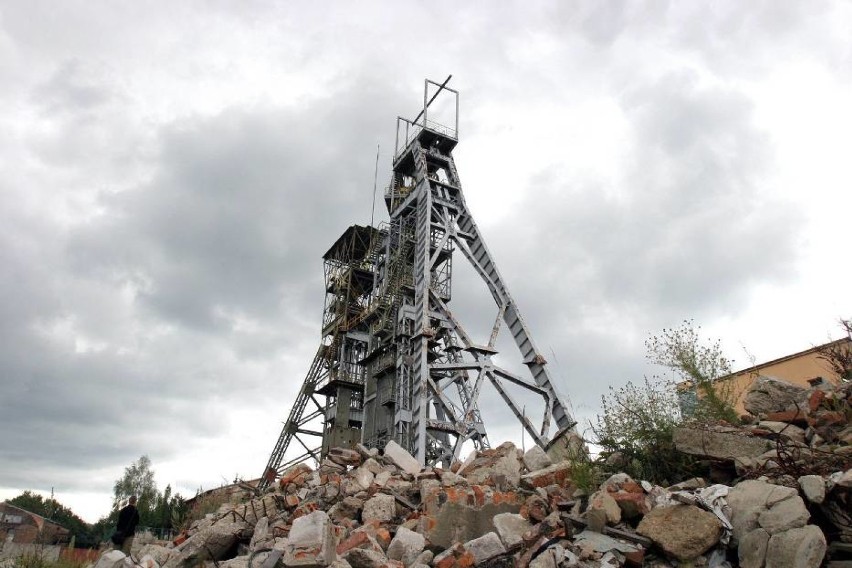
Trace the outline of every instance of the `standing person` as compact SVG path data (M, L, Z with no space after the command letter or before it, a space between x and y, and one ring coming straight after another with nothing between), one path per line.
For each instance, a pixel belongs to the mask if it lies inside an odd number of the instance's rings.
M116 530L122 534L124 538L121 547L122 552L129 556L131 548L134 538L135 530L139 522L139 515L136 507L137 497L134 495L129 498L128 503L125 507L120 510Z

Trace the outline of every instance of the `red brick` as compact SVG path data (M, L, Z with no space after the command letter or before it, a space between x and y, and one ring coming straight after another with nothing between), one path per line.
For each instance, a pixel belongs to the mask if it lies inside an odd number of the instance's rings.
M811 411L817 410L823 401L826 397L825 391L818 389L812 392L808 400L808 406Z
M336 549L337 554L341 555L352 549L364 547L365 544L369 544L369 535L363 531L353 532L351 536L339 543Z

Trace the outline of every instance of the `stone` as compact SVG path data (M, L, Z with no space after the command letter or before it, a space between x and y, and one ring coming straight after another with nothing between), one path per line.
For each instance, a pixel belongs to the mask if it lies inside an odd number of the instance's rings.
M343 557L352 568L385 568L389 567L388 560L385 555L380 552L373 550L356 548L347 552Z
M384 449L384 457L388 459L403 471L412 475L418 474L422 468L421 464L406 450L392 439L386 445Z
M605 511L601 509L590 508L585 511L584 516L589 531L600 533L604 531L607 524L607 516Z
M249 525L243 521L232 521L229 516L217 521L213 526L206 526L191 536L179 546L174 549L168 560L164 563L163 568L176 568L182 566L198 564L207 560L220 560L242 537L244 532L249 532Z
M523 487L534 489L554 484L562 486L567 486L571 479L572 464L567 461L563 461L546 468L523 475L520 479L520 483Z
M745 410L755 416L762 414L795 410L798 406L806 403L808 396L807 389L778 379L766 376L760 376L752 383L743 400Z
M294 520L288 537L283 559L283 566L323 567L328 566L335 558L335 541L332 524L328 515L323 511L315 511Z
M138 557L151 556L158 565L161 566L167 561L172 552L172 549L160 545L152 544L147 544L140 548L137 554Z
M769 533L773 534L791 529L805 526L810 517L810 514L800 496L796 495L772 505L768 510L761 512L758 516L758 524Z
M596 552L603 553L616 550L624 554L632 554L641 550L639 546L619 540L610 536L587 530L585 530L575 535L574 540L575 544L584 546Z
M373 473L367 469L362 467L355 470L353 476L356 483L358 487L362 490L366 490L370 488L373 483L375 477Z
M362 511L362 519L365 523L371 520L376 520L380 522L389 522L395 517L396 511L396 506L394 497L383 493L379 493L365 502Z
M798 478L798 483L803 493L809 502L816 504L821 504L825 499L826 491L825 482L821 476L817 475L805 475Z
M771 484L761 480L744 480L729 490L726 500L731 510L730 520L733 528L733 540L738 543L740 538L759 527L758 518L760 514L779 502L799 495L795 489Z
M464 542L494 531L493 517L500 513L519 513L524 498L516 492L499 492L490 487L476 485L468 487L459 486L443 488L439 484L424 494L422 486L422 513L418 521L418 532L424 535L432 545L443 548L451 547L454 542Z
M621 521L622 511L619 505L609 492L603 491L598 491L589 496L588 508L593 509L599 509L604 511L606 515L607 523L613 525L617 524Z
M470 484L485 484L496 485L502 480L507 487L517 487L521 474L521 461L519 460L517 448L509 441L495 448L479 451L472 462L466 463L464 469L459 472Z
M259 548L262 543L266 543L271 538L269 534L269 517L262 517L255 525L249 547L251 549Z
M400 560L407 566L413 563L424 550L426 543L425 536L404 527L399 527L387 550L387 558L394 560Z
M549 467L554 464L551 459L543 449L537 445L535 445L526 452L523 457L524 464L528 471L531 472Z
M469 551L460 543L457 543L434 557L432 564L433 568L469 568L475 564L473 554Z
M783 438L804 444L805 442L805 430L795 425L783 422L763 420L758 423L758 427L779 435Z
M465 549L473 555L475 564L479 564L490 560L507 552L501 540L495 532L489 532L475 539L469 541L464 544Z
M570 461L578 459L587 459L589 453L584 440L577 432L570 430L562 430L555 435L545 448L545 451L554 463L562 461Z
M690 455L712 458L733 460L741 457L756 458L772 448L771 442L766 439L743 434L737 430L724 431L700 428L692 428L683 427L675 429L673 438L677 450Z
M719 541L722 533L722 525L715 515L692 505L675 505L670 507L659 507L646 514L637 527L638 533L649 538L667 553L680 560L692 560L702 555Z
M523 543L523 534L532 528L531 523L519 514L511 513L501 513L494 516L492 520L494 526L497 534L500 538L504 545L509 550L515 550L521 547Z
M767 547L765 568L816 568L820 566L825 555L827 546L825 538L821 530L812 524L804 527L789 530L771 536Z
M95 568L120 568L123 564L126 557L124 553L120 550L111 550L103 554L102 554L95 565Z
M763 568L765 561L768 543L770 539L770 534L762 528L758 528L744 535L741 539L738 549L738 556L741 568Z
M529 563L529 568L559 568L560 562L562 561L565 552L563 547L559 545L555 545L548 548L540 554Z
M362 500L353 496L348 496L333 505L328 512L329 516L334 522L338 523L344 519L356 519L364 504Z
M336 447L329 449L327 458L340 466L358 466L362 460L362 456L358 451L346 448Z

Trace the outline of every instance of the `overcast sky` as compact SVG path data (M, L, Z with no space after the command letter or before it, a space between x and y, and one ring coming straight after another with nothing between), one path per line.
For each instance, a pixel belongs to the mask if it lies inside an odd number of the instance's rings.
M151 458L160 490L168 484L183 495L261 473L319 341L323 295L321 255L348 225L370 221L376 146L380 145L379 188L388 181L396 115L416 115L425 77L441 81L449 74L461 95L460 142L454 154L468 204L538 343L578 417L589 420L607 388L656 372L644 363L644 338L692 317L709 337L718 337L738 367L771 359L839 337L836 318L852 316L850 246L852 109L852 3L838 1L620 2L599 0L547 2L336 2L131 2L6 0L0 4L0 173L0 499L28 489L50 494L91 523L109 511L113 482L143 453ZM488 307L489 297L459 289L457 309L474 314ZM491 427L492 443L514 436L518 428Z

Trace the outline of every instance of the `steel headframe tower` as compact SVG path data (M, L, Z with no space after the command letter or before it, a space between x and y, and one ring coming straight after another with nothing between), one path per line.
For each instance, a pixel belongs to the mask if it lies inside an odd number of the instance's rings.
M478 401L484 382L490 383L536 443L543 447L549 442L551 417L560 430L572 430L575 423L555 390L543 356L539 352L466 204L452 153L458 141L458 92L446 86L449 78L442 85L426 79L422 111L412 121L398 116L392 180L384 195L390 219L384 251L376 267L378 307L372 312L364 411L364 443L379 448L391 438L409 450L422 464L446 463L458 458L463 444L469 441L476 447L488 447ZM452 263L455 250L460 251L486 285L497 307L490 337L478 344L448 308L452 287ZM529 372L527 377L511 372L495 363L497 338L506 328L520 351L520 360ZM507 382L542 397L543 422L537 429L507 388ZM433 104L443 96L443 125L429 114Z
M554 387L545 359L539 352L465 202L452 151L458 143L458 92L446 86L450 78L440 84L426 79L422 110L412 121L398 116L392 178L384 196L391 221L382 229L350 227L325 256L327 296L323 329L324 339L267 466L267 481L275 477L291 439L297 439L307 451L284 465L317 456L317 450L303 438L322 436L322 450L360 440L369 447L381 447L393 439L424 464L446 464L458 458L465 442L481 449L489 445L479 405L480 393L488 382L537 444L545 448L551 440L551 420L556 421L557 435L574 429L575 422ZM457 249L484 282L497 307L490 335L482 342L475 341L448 307L452 289L452 260ZM524 373L511 372L495 362L497 337L506 329L517 346ZM537 427L511 393L519 388L540 397L543 419ZM440 124L432 112L437 99L446 111ZM323 417L323 432L307 429L306 423ZM345 245L353 238L361 245ZM316 395L326 395L325 405ZM306 415L309 404L316 409ZM500 353L501 362L510 356Z
M364 368L360 361L366 356L369 336L365 320L373 290L375 258L377 249L383 241L382 233L375 228L353 225L346 230L323 256L326 295L323 315L322 340L269 460L260 483L261 489L273 481L283 468L310 458L318 461L332 447L350 447L360 441L363 415ZM295 440L304 452L282 464L290 444Z

